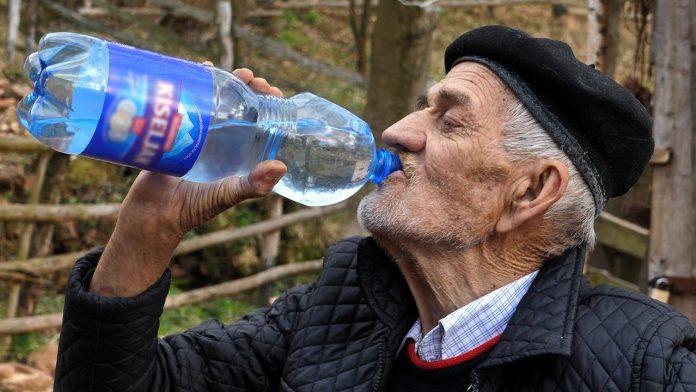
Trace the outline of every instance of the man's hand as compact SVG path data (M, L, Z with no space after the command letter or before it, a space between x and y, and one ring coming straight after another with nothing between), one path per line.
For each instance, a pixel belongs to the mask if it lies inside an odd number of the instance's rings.
M170 176L149 172L142 172L135 181L124 201L113 233L104 251L90 284L90 291L100 295L128 297L142 293L160 277L170 260L173 252L185 233L245 199L262 197L268 194L287 170L281 161L265 161L258 164L247 177L231 177L208 183L194 183ZM234 74L256 91L282 97L282 92L262 78L256 78L249 69L237 69Z

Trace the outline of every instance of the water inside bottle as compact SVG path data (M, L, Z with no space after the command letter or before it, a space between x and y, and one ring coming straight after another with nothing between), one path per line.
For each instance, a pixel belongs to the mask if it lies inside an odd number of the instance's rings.
M20 123L38 139L55 150L71 154L80 154L92 138L101 112L106 91L108 53L103 45L96 40L73 34L53 35L49 34L42 39L39 50L28 57L24 67L27 77L34 82L34 91L25 97L18 106L17 112Z
M328 126L322 122L310 119L297 121L295 132L286 132L289 123L267 122L258 124L236 120L215 124L209 129L205 146L193 168L183 177L188 180L199 182L209 181L228 176L239 176L248 174L256 164L265 159L277 159L282 161L288 166L288 172L275 187L273 191L309 206L333 204L345 199L353 194L366 183L372 158L375 154L373 145L364 140L368 134Z

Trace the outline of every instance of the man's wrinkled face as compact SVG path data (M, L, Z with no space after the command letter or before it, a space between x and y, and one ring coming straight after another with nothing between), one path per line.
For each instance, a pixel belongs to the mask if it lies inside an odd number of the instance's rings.
M444 79L429 89L425 95L418 99L418 109L383 132L383 141L398 152L402 160L403 170L391 174L380 187L362 200L357 214L364 227L381 238L396 241L407 241L425 244L446 244L460 249L480 243L494 230L495 224L504 208L504 196L512 166L499 145L504 123L507 119L506 109L512 104L513 96L498 77L486 67L478 63L464 62L454 67Z

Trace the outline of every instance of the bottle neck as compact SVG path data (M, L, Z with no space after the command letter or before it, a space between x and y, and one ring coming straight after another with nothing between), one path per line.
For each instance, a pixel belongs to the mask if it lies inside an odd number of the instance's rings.
M288 99L267 95L257 95L258 101L258 123L264 123L268 122L275 123L288 123L296 121L296 109L293 103Z
M266 138L261 158L262 160L275 159L278 151L283 141L289 136L295 135L297 126L296 117L296 110L293 104L288 99L267 95L257 95L259 104L257 126L266 133Z
M379 185L393 172L403 169L398 155L392 153L385 149L380 149L376 151L371 167L370 166L369 180L374 183Z

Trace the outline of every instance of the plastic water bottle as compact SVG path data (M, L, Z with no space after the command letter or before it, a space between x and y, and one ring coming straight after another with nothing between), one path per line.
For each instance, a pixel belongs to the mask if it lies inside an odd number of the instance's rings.
M274 189L276 193L309 206L333 204L349 197L370 180L378 184L392 172L400 169L399 157L383 149L377 150L369 126L355 115L335 104L309 93L303 93L287 99L257 94L232 74L223 70L130 47L75 33L51 33L41 39L38 52L30 54L25 63L25 73L34 83L34 90L19 103L17 113L20 123L40 141L56 150L181 177L191 181L206 182L229 176L245 176L261 160L276 159L285 162L289 170Z

